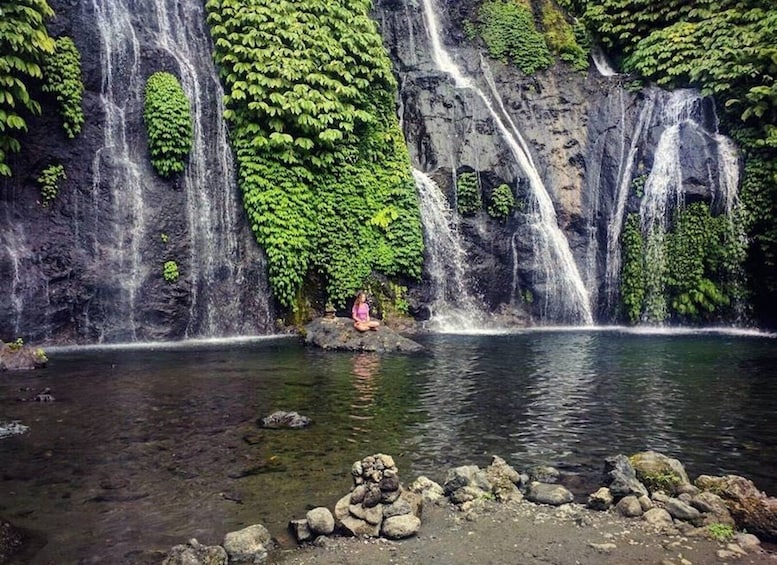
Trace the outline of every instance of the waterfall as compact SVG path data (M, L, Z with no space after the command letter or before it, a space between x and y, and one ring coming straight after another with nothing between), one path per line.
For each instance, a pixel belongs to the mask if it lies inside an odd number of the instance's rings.
M610 65L602 49L598 44L593 44L591 51L591 57L595 67L600 75L604 77L611 77L619 75Z
M143 173L139 164L144 157L133 151L127 131L131 113L142 105L141 95L143 84L140 74L140 45L133 25L132 10L128 4L119 0L92 0L101 46L100 58L103 73L100 97L105 116L103 127L103 146L94 154L93 201L95 205L94 252L112 266L107 274L118 295L105 313L107 326L126 329L121 338L137 339L136 298L147 269L141 258L141 243L146 231L146 210L143 199ZM102 183L110 183L113 224L113 233L107 234L98 229ZM111 168L103 182L102 170L105 165ZM105 328L101 329L100 341L104 339ZM103 237L98 242L98 234Z
M458 218L449 205L441 189L432 179L422 172L414 169L413 174L419 197L426 256L425 267L432 284L431 316L430 327L440 331L472 331L482 328L487 316L479 302L469 291L466 270L467 258L460 236L458 226Z
M143 145L127 133L130 124L140 131L145 81L155 71L172 68L191 104L194 138L188 164L180 179L183 207L169 212L181 216L181 229L176 229L175 249L186 250L175 259L188 286L189 313L184 335L208 337L252 333L269 327L270 308L266 301L266 281L255 273L264 271L261 257L246 269L239 238L241 211L226 127L223 118L223 94L212 58L202 3L196 0L154 0L142 19L137 17L134 0L90 0L101 45L102 80L100 97L104 111L103 143L95 152L93 167L93 208L95 235L91 251L111 278L110 285L115 291L115 300L107 301L99 315L99 341L137 340L143 325L137 318L146 294L143 285L161 275L161 256L149 257L149 241L160 240L159 212L151 194L155 191L175 189L161 184L151 169ZM103 221L113 226L111 234L96 228ZM141 53L153 53L154 67ZM265 302L246 307L245 300ZM107 211L104 203L107 198L111 204Z
M620 239L622 231L626 206L633 178L636 157L639 149L644 143L644 139L652 119L656 103L656 94L650 89L646 94L646 100L641 109L630 143L628 152L621 156L618 173L618 181L615 206L607 222L606 259L604 292L608 309L611 313L619 299L618 295L621 269L621 248ZM625 117L625 113L623 109L621 115Z
M478 88L470 78L464 75L442 44L440 28L432 0L423 0L425 20L431 42L433 59L437 68L451 77L455 87L471 89L483 102L520 168L529 179L529 207L525 216L532 240L534 252L539 263L535 272L541 272L541 279L535 281L535 288L542 296L542 318L569 322L591 324L592 316L587 292L574 260L567 240L559 227L552 201L532 160L528 146L504 106L501 98L497 93L486 63L481 64L494 101L498 104L499 113L495 108L491 98Z

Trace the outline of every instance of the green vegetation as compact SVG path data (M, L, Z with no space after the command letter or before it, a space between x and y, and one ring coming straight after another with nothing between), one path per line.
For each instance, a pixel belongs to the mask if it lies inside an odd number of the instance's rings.
M667 471L651 473L642 473L637 471L638 478L651 493L661 491L670 495L674 495L681 481L679 477L671 471Z
M54 51L55 43L46 30L44 21L55 14L45 0L0 0L0 176L10 176L11 170L5 160L9 152L18 152L21 146L17 137L19 133L27 130L27 124L22 114L24 110L38 115L41 110L39 103L31 99L28 91L29 79L38 79L42 77L41 64L46 56Z
M14 341L5 343L5 344L12 352L16 352L20 350L21 350L24 345L24 340L20 337L19 337Z
M80 133L84 120L82 101L84 87L81 77L81 68L80 53L70 37L61 37L56 40L55 51L44 59L43 72L44 83L42 87L43 91L54 95L60 106L63 120L63 126L69 138L74 138Z
M723 128L738 141L746 160L745 173L741 194L740 220L750 240L747 262L756 310L767 317L777 318L777 305L771 297L777 290L777 169L777 60L774 53L777 42L777 4L768 0L703 0L687 3L664 0L656 2L621 0L564 0L577 13L593 35L621 62L624 70L632 71L665 87L697 87L703 94L713 96L722 115ZM713 290L709 288L701 292L708 294Z
M163 177L170 177L184 170L186 161L191 149L193 132L189 100L176 77L166 72L156 72L148 78L145 89L144 119L148 136L148 142L152 163L159 175Z
M515 208L516 202L511 188L506 184L501 184L493 190L490 203L487 209L488 214L493 218L503 222L506 221L509 216Z
M456 192L457 208L460 214L465 215L473 215L482 209L482 200L480 187L477 173L473 172L465 172L459 174L456 180Z
M735 534L733 527L729 524L715 523L707 525L707 533L710 538L720 542L725 542L731 540Z
M337 306L343 306L373 271L392 276L421 277L423 243L418 205L407 152L394 109L395 80L377 28L369 16L369 0L344 1L309 0L302 2L259 0L208 0L206 6L226 95L226 117L232 124L232 141L238 164L238 180L253 232L267 254L270 282L274 295L283 306L296 310L305 301L300 295L306 280L323 280L325 294Z
M66 179L66 176L63 165L59 164L56 165L52 164L45 168L37 180L40 186L42 201L42 206L47 207L56 197L59 190L59 182Z
M165 262L163 268L163 276L164 280L170 283L176 282L180 275L178 266L176 261L171 260Z
M553 62L548 46L542 35L536 28L533 15L530 6L517 0L485 0L478 13L479 22L476 26L488 49L491 56L504 62L514 62L525 74L530 75L551 66Z
M659 227L647 235L640 231L638 215L632 214L627 218L622 237L623 262L622 267L621 298L625 318L633 324L642 318L652 322L661 322L668 318L686 322L710 321L721 315L725 315L743 294L739 273L745 258L745 242L740 224L725 216L712 216L707 205L703 203L695 203L676 212L671 230L665 234Z
M622 267L620 293L625 317L632 325L640 320L645 294L644 267L644 246L640 226L639 214L631 214L627 217L622 234Z
M561 60L570 64L576 69L583 71L588 70L588 54L579 44L574 30L561 10L551 1L546 1L542 4L541 17L544 37L551 52L557 55Z

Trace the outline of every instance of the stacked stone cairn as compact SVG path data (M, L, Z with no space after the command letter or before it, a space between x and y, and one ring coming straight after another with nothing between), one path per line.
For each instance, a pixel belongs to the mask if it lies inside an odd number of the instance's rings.
M681 462L652 450L627 457L622 454L605 459L603 479L605 485L588 497L587 506L593 509L605 511L613 508L622 516L642 519L664 533L714 537L714 528L731 527L730 531L743 530L748 534L736 534L735 541L719 552L720 559L735 559L754 549L758 550L760 538L777 542L777 499L760 492L751 481L739 476L716 477L701 475L692 484Z
M319 535L327 535L336 529L347 535L373 537L383 537L395 540L411 537L417 533L421 525L422 497L417 494L404 489L400 481L398 470L392 457L384 454L374 454L354 463L352 469L353 486L350 492L344 496L336 503L334 517L331 523L327 520L327 527L322 529L318 527L310 512L305 520L292 520L289 527L299 541L309 541Z

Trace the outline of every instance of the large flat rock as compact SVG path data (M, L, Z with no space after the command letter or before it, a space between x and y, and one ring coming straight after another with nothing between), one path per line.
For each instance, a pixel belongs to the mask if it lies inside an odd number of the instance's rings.
M305 343L330 350L388 352L416 352L424 349L421 345L396 333L388 327L382 326L375 331L359 332L353 326L352 320L348 318L319 318L308 324L305 328Z

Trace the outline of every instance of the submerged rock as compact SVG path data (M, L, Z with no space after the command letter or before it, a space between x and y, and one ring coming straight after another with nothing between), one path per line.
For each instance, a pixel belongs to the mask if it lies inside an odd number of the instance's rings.
M290 412L280 411L276 411L269 416L261 419L261 423L262 427L274 429L283 428L301 428L309 426L312 422L312 421L309 417L303 416L294 411Z
M353 326L352 320L348 318L321 318L313 321L305 327L305 343L325 349L334 350L383 352L417 352L423 350L421 345L398 334L387 326L381 326L375 331L358 332Z

